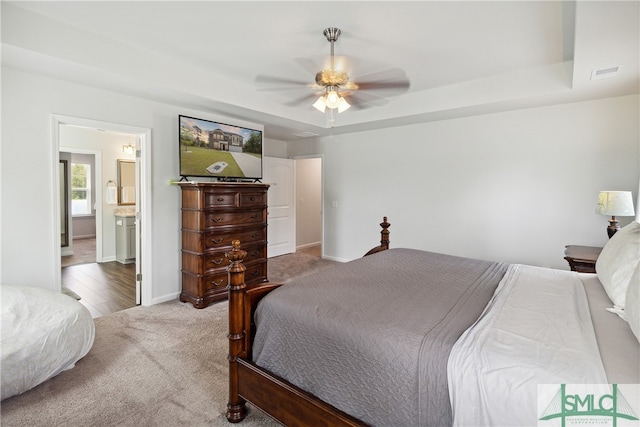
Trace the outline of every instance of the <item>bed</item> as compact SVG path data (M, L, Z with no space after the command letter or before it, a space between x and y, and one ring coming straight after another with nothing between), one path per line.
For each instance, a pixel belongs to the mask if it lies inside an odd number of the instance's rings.
M86 355L93 345L95 334L95 326L91 315L87 309L75 299L67 295L36 287L3 285L0 289L2 296L1 311L2 327L1 348L1 400L24 392L40 384L63 371L73 368L76 362Z
M364 257L286 284L244 285L242 259L244 254L236 240L229 256L229 400L226 419L239 423L246 415L248 401L285 425L422 425L536 425L539 415L536 400L538 384L640 384L639 256L640 224L633 222L608 242L597 262L598 275L465 258L404 248L389 249L389 223L384 218L381 244Z

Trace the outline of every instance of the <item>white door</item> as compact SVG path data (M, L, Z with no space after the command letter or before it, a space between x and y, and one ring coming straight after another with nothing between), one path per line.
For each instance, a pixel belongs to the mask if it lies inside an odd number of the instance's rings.
M295 252L296 245L295 198L295 161L291 159L264 157L263 162L264 169L263 182L270 185L268 192L268 226L267 230L268 248L268 257L272 257Z

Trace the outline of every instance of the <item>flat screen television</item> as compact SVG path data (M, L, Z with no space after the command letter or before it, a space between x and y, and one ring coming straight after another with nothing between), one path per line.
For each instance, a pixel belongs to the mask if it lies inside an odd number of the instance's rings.
M248 127L185 116L179 114L179 144L180 176L185 179L191 177L204 177L217 178L221 181L251 180L256 181L262 180L263 135L263 128L257 125Z

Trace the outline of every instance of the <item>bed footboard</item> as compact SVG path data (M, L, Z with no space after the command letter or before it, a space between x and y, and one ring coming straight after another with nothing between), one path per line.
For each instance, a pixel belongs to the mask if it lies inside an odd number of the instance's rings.
M277 420L288 426L322 425L341 426L364 426L361 421L339 410L314 396L252 363L252 344L255 333L254 313L260 300L270 292L283 284L270 283L247 285L244 280L245 267L242 262L246 254L240 247L240 242L235 240L231 251L226 254L230 262L229 271L229 335L229 398L226 414L228 421L235 423L242 421L247 416L246 401L250 402ZM385 216L381 225L381 245L371 249L365 256L389 249L389 224Z
M245 267L242 262L247 253L240 249L240 243L237 239L232 242L233 248L227 255L231 263L228 270L229 274L229 332L228 336L229 342L229 401L227 407L226 417L231 422L238 422L244 419L246 415L246 401L240 395L239 390L240 384L238 371L239 367L238 360L251 360L251 345L255 332L255 325L253 321L253 315L259 301L267 294L281 285L270 283L250 286L246 285L244 278Z
M368 251L364 256L366 256L389 249L389 235L390 233L388 229L391 224L387 222L387 217L385 216L382 223L380 223L380 227L382 228L381 233L381 237L380 246L377 246Z

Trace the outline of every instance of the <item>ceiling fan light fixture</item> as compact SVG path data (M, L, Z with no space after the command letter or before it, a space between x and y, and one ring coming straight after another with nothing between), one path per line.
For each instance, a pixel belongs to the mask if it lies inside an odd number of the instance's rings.
M350 108L350 104L342 97L340 97L340 99L338 107L338 113L341 113L345 111L349 108Z
M350 105L343 96L341 96L337 88L333 87L329 88L325 94L319 97L313 105L314 108L323 113L326 111L326 108L332 109L337 109L339 114L340 113L347 110L350 106Z
M326 106L325 100L325 96L323 95L324 96L320 96L317 101L313 104L313 107L317 109L319 111L323 113L325 112Z
M337 90L331 90L327 92L325 102L327 107L333 109L338 108L341 99L342 99L338 93Z

